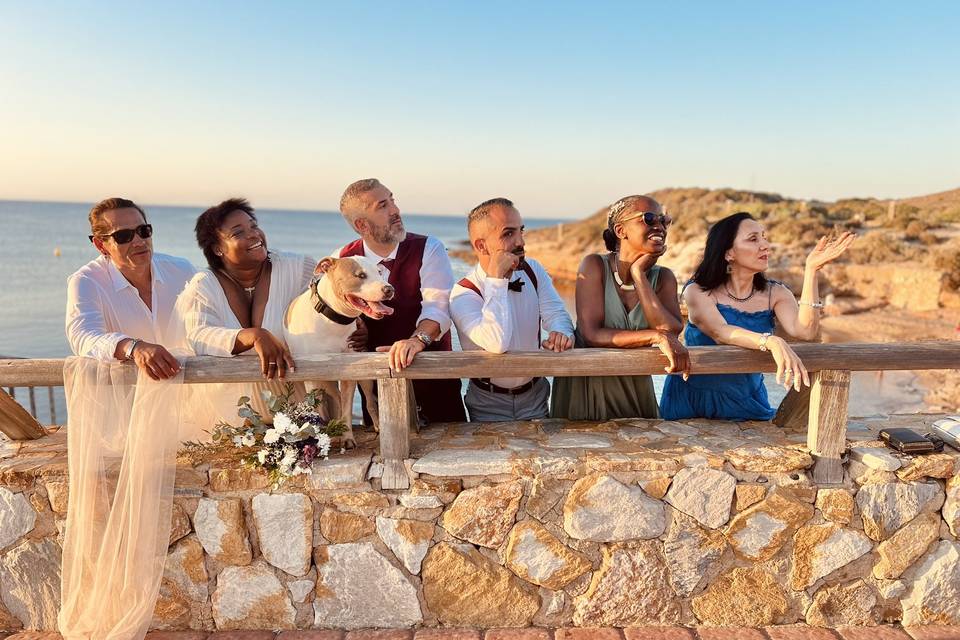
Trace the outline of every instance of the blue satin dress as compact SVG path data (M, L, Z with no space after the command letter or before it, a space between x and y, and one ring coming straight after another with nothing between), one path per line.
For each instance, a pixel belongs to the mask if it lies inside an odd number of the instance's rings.
M666 379L661 400L660 411L662 418L669 420L692 418L723 419L736 421L751 420L771 420L777 411L770 406L762 373L738 374L691 375L688 381L684 381L680 375L669 375ZM730 306L717 303L717 308L728 324L759 333L772 333L774 329L774 313L771 309L754 312L745 312ZM685 332L685 342L688 347L714 345L718 344L692 323L688 323Z

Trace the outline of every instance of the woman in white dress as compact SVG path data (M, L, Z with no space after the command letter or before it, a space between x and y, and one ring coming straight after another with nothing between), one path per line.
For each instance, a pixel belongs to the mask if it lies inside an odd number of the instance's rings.
M210 267L198 273L189 283L177 302L184 322L187 346L194 354L227 357L239 355L258 356L265 383L206 385L219 418L229 422L237 420L237 398L250 395L254 406L265 419L270 419L260 392L267 388L275 393L283 391L286 372L294 368L294 361L282 338L284 317L289 303L309 287L316 263L310 257L268 250L266 236L259 226L252 206L244 199L235 198L224 201L200 214L195 227L197 240ZM303 387L302 383L295 385L295 394L302 397Z
M138 377L116 359L71 358L65 368L65 383L68 389L70 496L63 553L63 602L58 625L65 640L143 640L154 613L168 550L177 454L181 440L202 438L218 419L237 420L237 398L248 394L264 418L270 418L258 391L267 386L274 392L282 391L282 379L294 363L281 337L283 318L290 301L308 287L315 263L307 257L268 251L265 236L259 228L251 205L237 198L213 207L200 215L195 232L211 268L195 275L178 298L167 332L158 342L169 346L173 355L259 355L264 385L183 385L181 369L162 376L143 370Z

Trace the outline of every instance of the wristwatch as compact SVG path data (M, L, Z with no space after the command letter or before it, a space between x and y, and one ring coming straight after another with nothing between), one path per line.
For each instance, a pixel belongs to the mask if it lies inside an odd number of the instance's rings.
M433 338L428 334L424 332L417 332L412 337L417 339L424 344L425 347L429 347L433 342Z
M124 351L124 361L128 361L132 360L133 354L135 348L141 340L134 337L128 344Z

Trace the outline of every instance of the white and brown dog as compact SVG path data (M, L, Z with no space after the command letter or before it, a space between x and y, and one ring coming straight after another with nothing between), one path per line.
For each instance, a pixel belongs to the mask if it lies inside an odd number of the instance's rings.
M367 257L356 256L339 259L328 257L321 260L315 270L315 277L309 289L293 300L287 310L284 329L284 339L295 361L302 357L333 353L350 352L346 341L356 328L356 320L362 315L377 319L393 313L393 309L382 303L394 297L394 287L385 280L376 262ZM333 411L345 422L347 429L343 437L346 446L356 445L352 429L353 401L357 381L342 380L338 385L333 381L315 382L331 399ZM374 428L379 432L379 419L372 381L362 381L367 410L374 422Z

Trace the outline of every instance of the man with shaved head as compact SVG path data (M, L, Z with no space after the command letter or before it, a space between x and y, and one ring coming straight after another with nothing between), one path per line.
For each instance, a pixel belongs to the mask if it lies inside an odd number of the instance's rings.
M333 253L339 257L365 255L378 262L388 281L395 288L395 297L385 304L393 308L393 313L378 320L365 320L368 331L366 351L388 351L391 369L400 370L409 366L420 351L451 351L449 296L454 280L450 262L444 245L437 238L407 232L392 192L376 178L357 180L346 188L340 201L340 210L347 222L360 238ZM443 422L462 421L466 419L460 392L461 380L415 380L413 386L421 419L426 422Z
M468 228L471 245L478 260L478 266L452 289L450 308L463 350L483 350L494 353L533 351L542 348L560 352L573 347L573 324L547 273L541 265L525 256L523 219L513 203L505 198L495 198L479 204L469 213ZM549 385L545 378L511 377L471 379L465 399L471 421L507 421L543 418L548 416ZM541 328L548 336L541 343Z

